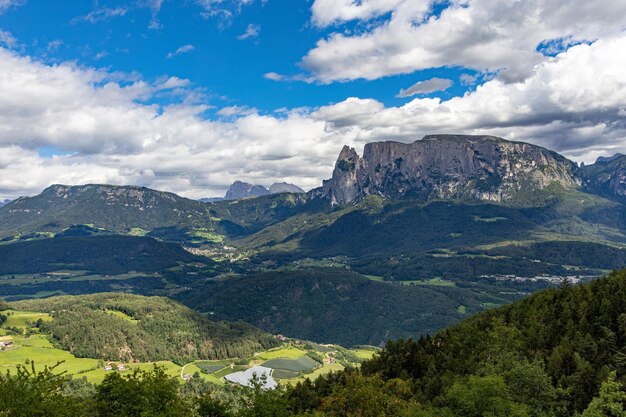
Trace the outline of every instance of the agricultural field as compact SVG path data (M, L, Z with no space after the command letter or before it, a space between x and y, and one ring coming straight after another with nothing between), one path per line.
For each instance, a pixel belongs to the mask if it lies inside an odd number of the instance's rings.
M307 373L311 371L320 365L319 363L307 356L305 356L295 359L273 359L265 362L261 365L272 369L276 369L285 370L293 372L303 372Z
M84 378L93 383L100 383L108 373L114 372L129 373L136 369L146 370L156 365L163 367L168 375L180 378L181 384L185 376L198 375L206 381L219 385L226 384L224 376L234 372L243 371L253 366L260 365L273 369L273 376L282 384L294 384L306 378L314 378L326 373L343 369L346 365L357 366L360 361L372 357L376 348L362 347L351 351L338 346L296 341L285 343L280 347L257 353L249 358L237 358L211 361L203 360L187 363L182 366L169 361L146 362L136 363L111 362L92 358L78 358L71 353L56 346L49 340L48 335L42 334L37 326L39 320L48 322L53 320L51 314L36 312L8 310L1 313L7 317L0 329L0 342L12 342L12 345L0 350L0 372L15 372L19 365L34 366L39 369L55 367L55 371L79 378ZM106 312L136 324L136 319L121 312L110 310ZM105 366L111 366L111 370L105 370ZM124 367L118 371L118 365Z

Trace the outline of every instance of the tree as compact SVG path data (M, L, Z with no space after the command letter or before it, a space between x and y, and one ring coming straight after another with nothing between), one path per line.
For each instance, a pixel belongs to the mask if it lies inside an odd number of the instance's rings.
M626 417L626 412L624 408L624 403L626 400L626 394L623 390L622 384L616 380L616 373L612 372L604 383L600 387L599 395L593 399L585 411L583 412L582 417Z
M62 395L62 387L66 378L61 374L55 374L54 370L58 364L53 367L46 367L41 371L35 371L35 364L31 362L30 370L27 366L17 366L17 373L0 375L0 416L23 417L79 417L85 415L84 409L78 399Z
M214 398L209 395L205 395L197 400L197 409L199 417L233 417L233 414L231 413L229 405L219 400Z
M146 416L157 417L182 417L192 415L191 406L179 396L178 391L179 385L176 379L167 375L163 368L155 365L151 371L136 370L127 376L122 376L118 373L111 373L107 375L102 383L97 387L94 406L96 415L100 417L142 417Z
M477 376L472 376L456 381L446 394L446 402L453 415L457 417L526 417L529 415L526 407L513 401L505 383L502 377L493 375L481 377Z

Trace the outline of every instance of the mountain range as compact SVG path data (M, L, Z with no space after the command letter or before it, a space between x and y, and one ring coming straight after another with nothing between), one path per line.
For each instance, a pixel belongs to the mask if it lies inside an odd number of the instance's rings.
M430 135L412 143L384 142L369 143L365 146L363 156L359 157L354 148L344 147L339 156L331 179L325 182L322 188L313 192L328 199L334 204L343 204L362 200L366 195L379 195L387 199L410 198L426 201L437 199L444 200L486 201L510 205L533 205L533 201L528 201L529 195L543 193L550 187L568 191L576 190L621 199L625 191L624 165L626 158L619 154L609 158L599 158L595 164L579 168L577 164L554 152L538 146L520 142L512 142L491 136L442 135Z
M295 185L284 182L274 183L269 187L269 189L261 185L256 185L240 181L235 181L228 189L224 197L203 198L198 201L210 203L226 200L231 200L262 196L283 193L304 193L304 190Z
M433 332L479 310L510 301L565 279L586 280L626 265L626 156L614 156L582 167L553 151L534 145L487 136L431 135L412 143L378 142L366 145L361 157L350 147L342 148L330 179L308 194L275 185L281 192L252 198L246 195L260 188L239 182L231 188L231 197L242 191L243 198L205 203L145 188L102 185L51 186L35 197L21 197L0 208L0 238L7 249L0 251L5 273L52 273L65 269L102 274L132 272L140 275L90 283L75 281L22 282L0 288L0 294L15 300L47 292L75 293L123 289L148 294L169 296L203 312L227 320L245 320L266 330L324 342L379 344L391 336L404 337ZM101 264L70 249L80 245L112 261ZM372 326L362 329L345 318L350 311L358 311ZM46 253L31 265L21 265L34 251ZM160 259L159 268L147 268L144 259ZM169 244L184 246L194 257L184 256ZM233 308L232 299L240 295L248 301ZM332 326L319 326L320 315ZM107 249L107 243L128 251ZM125 240L140 236L147 242Z

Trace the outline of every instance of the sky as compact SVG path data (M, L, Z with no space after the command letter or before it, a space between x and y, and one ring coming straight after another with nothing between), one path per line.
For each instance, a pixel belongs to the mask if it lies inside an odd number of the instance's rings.
M337 156L345 143L360 151L367 142L386 140L410 142L435 133L489 134L546 146L577 162L592 163L598 156L626 152L626 2L605 0L235 0L0 0L0 200L35 194L51 184L101 183L145 186L194 198L221 196L235 179L265 185L285 180L310 190L330 176Z

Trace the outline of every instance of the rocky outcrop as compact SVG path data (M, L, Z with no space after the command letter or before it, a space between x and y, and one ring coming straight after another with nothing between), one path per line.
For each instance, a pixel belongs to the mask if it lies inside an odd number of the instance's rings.
M334 205L358 201L371 194L377 194L386 198L449 199L476 200L502 202L513 200L525 192L535 192L555 184L565 189L575 189L582 185L577 165L558 154L541 147L525 143L507 141L500 138L487 136L447 135L431 135L412 143L384 142L369 143L365 146L363 156L359 157L354 149L347 146L343 148L335 165L332 177L316 193L329 199Z
M602 195L606 197L615 199L622 202L626 202L626 156L618 154L613 157L607 158L600 157L594 164L585 166L581 168L586 187L592 192Z

